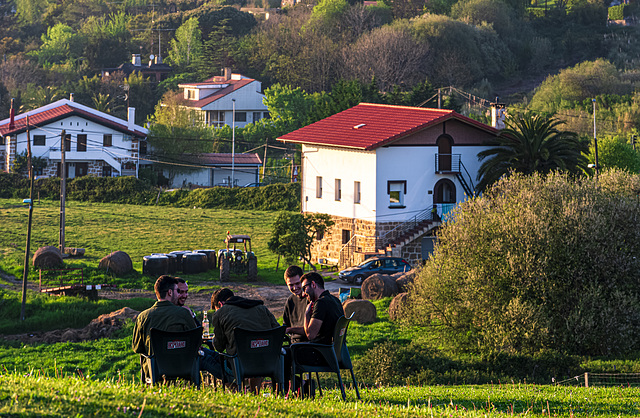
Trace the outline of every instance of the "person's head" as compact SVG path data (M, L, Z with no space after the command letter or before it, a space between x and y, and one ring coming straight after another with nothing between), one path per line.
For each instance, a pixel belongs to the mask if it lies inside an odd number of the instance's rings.
M234 296L234 293L230 289L226 288L221 288L223 289L218 289L213 292L211 299L211 309L217 310L221 308L228 299Z
M312 302L318 299L324 291L324 281L322 277L319 273L315 272L310 272L305 274L301 278L302 290L304 295Z
M157 279L155 284L154 289L158 301L164 300L168 301L172 303L176 304L178 299L177 285L177 281L174 277L167 275L162 275Z
M176 277L177 283L177 287L178 299L176 304L179 306L184 306L188 297L188 285L186 281L187 280L181 279L183 278Z
M304 298L302 291L301 282L301 278L303 275L302 269L298 266L292 265L285 270L284 277L285 281L291 293L299 297L300 298Z

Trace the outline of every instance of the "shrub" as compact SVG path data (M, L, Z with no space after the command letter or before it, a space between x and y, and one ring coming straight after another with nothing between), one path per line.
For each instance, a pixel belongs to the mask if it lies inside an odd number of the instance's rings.
M513 353L532 353L544 349L564 351L571 354L602 355L629 353L640 348L640 336L634 330L640 326L640 286L640 229L634 225L640 216L640 176L610 170L597 178L572 179L565 175L553 174L546 177L514 175L499 182L482 196L463 203L450 221L440 229L438 242L433 255L418 275L410 300L411 314L403 319L424 325L436 325L442 340L459 350L503 351Z
M613 20L622 20L625 18L626 14L628 8L626 4L619 4L621 5L612 6L608 8L608 19Z

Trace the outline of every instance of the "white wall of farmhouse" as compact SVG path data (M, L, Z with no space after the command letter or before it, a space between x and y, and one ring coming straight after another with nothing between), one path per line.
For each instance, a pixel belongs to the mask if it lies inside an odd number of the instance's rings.
M364 151L302 145L302 152L304 157L302 171L302 206L304 212L326 213L342 217L375 221L376 213L376 155L375 151ZM317 177L322 177L322 197L317 197ZM355 195L356 189L355 182L360 182L360 202L358 203ZM340 179L340 200L336 200L336 179Z

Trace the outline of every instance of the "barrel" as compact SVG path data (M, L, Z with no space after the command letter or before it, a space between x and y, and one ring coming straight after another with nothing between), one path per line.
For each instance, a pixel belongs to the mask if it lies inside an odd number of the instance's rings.
M176 254L170 253L153 253L152 255L168 256L168 274L172 275L176 273L177 269L178 258Z
M206 254L208 259L208 269L212 269L210 270L216 269L217 254L216 250L207 249L209 250L194 250L194 252Z
M143 257L143 274L154 276L158 276L168 274L169 258L165 255L149 255Z
M176 256L176 271L179 272L184 272L183 267L184 255L191 252L182 250L180 251L173 251L169 253L171 254L175 254Z
M186 274L192 274L199 273L207 271L208 267L208 258L206 254L194 252L190 252L183 255L183 272Z

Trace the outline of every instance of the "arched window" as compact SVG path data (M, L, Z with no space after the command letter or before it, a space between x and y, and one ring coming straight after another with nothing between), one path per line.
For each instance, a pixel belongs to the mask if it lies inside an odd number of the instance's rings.
M456 189L455 185L451 180L447 179L442 179L437 182L434 188L434 203L456 203Z
M452 170L452 150L453 140L450 136L446 135L442 135L436 140L436 144L438 148L438 163L437 172L444 172Z

